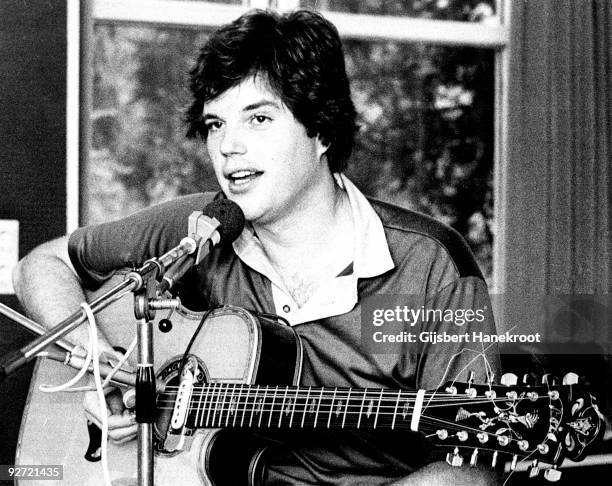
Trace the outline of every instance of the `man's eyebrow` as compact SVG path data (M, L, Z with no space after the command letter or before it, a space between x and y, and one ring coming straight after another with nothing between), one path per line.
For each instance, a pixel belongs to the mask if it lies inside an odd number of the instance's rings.
M242 111L251 111L259 108L268 106L271 107L275 108L280 109L280 104L275 101L269 100L265 100L265 99L250 104L244 107Z
M279 103L275 101L271 100L263 99L264 100L257 101L246 106L242 108L242 112L246 112L258 109L264 107L270 107L278 109L282 109ZM213 113L204 113L202 118L204 122L210 119L220 119L221 117Z

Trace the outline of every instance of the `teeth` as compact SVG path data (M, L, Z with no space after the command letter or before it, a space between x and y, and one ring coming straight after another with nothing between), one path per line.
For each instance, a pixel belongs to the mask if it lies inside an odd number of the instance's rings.
M230 177L235 179L238 178L242 178L250 176L255 174L255 172L253 171L246 170L243 170L239 171L232 173Z

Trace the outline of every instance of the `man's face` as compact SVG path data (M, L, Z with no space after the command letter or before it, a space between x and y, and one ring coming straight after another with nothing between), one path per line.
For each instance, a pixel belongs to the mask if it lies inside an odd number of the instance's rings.
M307 136L305 127L295 119L291 112L261 78L247 78L240 84L228 90L205 104L203 113L204 121L208 129L207 146L217 178L224 193L241 207L247 220L263 224L274 222L296 213L316 199L326 172L329 174L326 160L322 156L326 149L317 137L311 138Z

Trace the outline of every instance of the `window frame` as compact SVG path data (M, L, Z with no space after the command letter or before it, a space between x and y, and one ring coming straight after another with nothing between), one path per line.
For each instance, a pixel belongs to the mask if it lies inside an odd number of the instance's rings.
M177 0L68 0L67 31L67 98L66 103L67 123L66 198L67 233L78 227L80 212L80 164L87 158L89 138L89 108L91 99L92 69L91 40L93 36L93 24L97 22L114 23L136 23L148 26L197 27L214 29L233 20L250 9L274 6L278 10L290 10L299 6L299 0L242 0L241 5L235 5ZM493 49L495 58L494 169L494 208L496 221L493 248L493 292L501 292L505 274L503 245L506 195L504 189L506 182L508 99L510 4L509 0L496 0L496 15L485 24L467 22L331 12L320 12L336 26L342 38L366 40L383 40L407 42L421 42L442 45L456 45Z

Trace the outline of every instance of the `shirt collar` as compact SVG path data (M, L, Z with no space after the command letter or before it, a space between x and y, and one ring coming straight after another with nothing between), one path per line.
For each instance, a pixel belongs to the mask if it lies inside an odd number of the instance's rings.
M352 182L344 174L334 174L338 185L346 191L352 213L355 232L355 240L353 262L354 273L357 278L367 278L381 275L394 267L387 242L382 222L366 198Z

